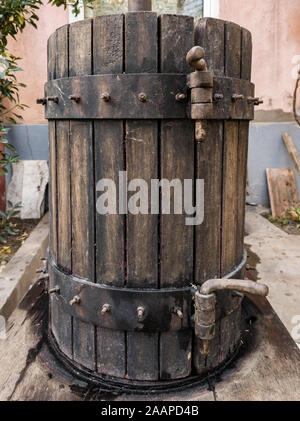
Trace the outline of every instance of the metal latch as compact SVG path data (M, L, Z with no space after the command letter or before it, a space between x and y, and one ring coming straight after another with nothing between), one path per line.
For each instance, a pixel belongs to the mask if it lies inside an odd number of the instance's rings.
M222 278L224 279L214 279L208 280L202 284L199 291L197 290L194 297L195 301L195 313L194 317L195 325L195 334L201 341L200 353L207 355L210 351L210 344L215 335L216 299L215 291L220 290L232 290L244 293L244 292L257 295L267 296L269 291L268 286L250 280L228 279Z
M238 78L214 76L213 69L208 70L206 62L204 58L205 54L205 50L199 46L195 46L187 52L186 60L189 65L194 68L194 71L188 75L187 83L191 93L190 106L190 117L195 120L195 135L196 141L203 141L205 138L207 120L246 120L251 121L254 117L254 106L263 103L260 99L254 96L254 86L250 81Z

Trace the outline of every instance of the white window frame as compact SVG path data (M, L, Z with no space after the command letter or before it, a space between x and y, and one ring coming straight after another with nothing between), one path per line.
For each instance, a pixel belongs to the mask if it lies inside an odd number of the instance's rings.
M78 15L76 16L72 13L72 9L71 5L68 5L69 17L69 23L71 23L79 21L84 19L84 8L82 0L79 3L79 9L80 11Z
M203 17L206 17L219 18L219 0L204 0L203 9Z
M219 0L204 0L203 3L203 17L209 17L218 18L219 16ZM69 23L75 22L84 19L84 10L83 3L81 0L79 6L80 12L76 18L73 14L72 15L71 6L68 6L69 10Z

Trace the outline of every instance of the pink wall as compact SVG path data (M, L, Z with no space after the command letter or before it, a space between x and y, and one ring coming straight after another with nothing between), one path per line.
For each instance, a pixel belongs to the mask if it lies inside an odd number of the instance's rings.
M68 23L68 12L61 8L43 5L38 13L40 19L37 24L38 29L28 26L18 37L16 41L12 40L9 43L10 52L14 53L17 56L22 57L19 64L23 71L17 73L18 81L24 83L28 86L20 91L20 101L30 107L23 112L24 119L23 123L28 123L32 124L45 123L43 106L36 104L36 98L43 97L43 87L47 77L47 40L56 28Z
M292 112L292 98L295 82L292 73L295 75L295 70L300 67L300 4L299 0L220 0L220 9L219 18L233 21L247 28L252 32L253 44L253 66L252 79L256 86L256 94L263 98L264 102L259 109L264 110L282 110L285 112Z

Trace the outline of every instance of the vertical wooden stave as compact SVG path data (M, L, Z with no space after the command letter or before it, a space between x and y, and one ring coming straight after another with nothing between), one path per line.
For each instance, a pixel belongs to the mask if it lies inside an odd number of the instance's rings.
M239 141L238 152L237 189L238 202L237 205L237 225L236 248L236 265L240 262L243 256L244 242L245 209L246 195L247 165L248 149L249 121L239 121ZM241 73L240 75L241 79L251 81L252 48L252 40L251 33L243 27L241 33Z
M224 121L209 120L205 122L206 128L206 135L204 141L196 144L196 158L197 178L204 178L205 182L204 209L204 223L195 229L195 284L201 284L206 280L220 276L222 230L221 226L222 214L223 153L224 141ZM205 59L209 70L213 72L215 76L223 77L225 68L224 46L225 22L221 20L210 18L204 18L196 21L194 35L195 45L201 45L205 50ZM217 365L219 360L220 336L220 324L217 320L215 336L212 341L210 354L206 356L200 353L200 342L198 338L194 339L193 360L197 373L202 373L209 370ZM223 303L223 293L218 295L218 309ZM217 318L221 317L218 311Z
M51 204L50 231L52 232L55 225L55 240L52 233L50 241L50 245L56 242L55 251L51 250L51 254L56 263L67 270L71 270L70 257L71 249L70 245L69 217L68 209L70 209L69 183L64 179L69 177L69 158L68 133L69 123L61 121L49 121L50 147L51 189L50 187ZM59 344L60 348L68 357L72 358L72 337L70 333L72 330L72 318L61 310L59 297L54 294L50 297L51 313L51 328L54 336ZM50 78L56 78L68 76L68 25L58 29L50 38L48 44L49 48L48 52L54 55L48 68ZM55 142L55 151L53 151L53 146ZM55 209L52 207L55 202Z
M126 286L139 288L158 287L157 274L157 215L133 215L127 214L127 279ZM125 38L124 42L125 48L125 73L154 73L158 72L157 49L157 15L151 12L125 13ZM157 162L157 121L127 120L126 125L126 168L128 172L128 179L139 177L143 178L150 184L150 178L157 178L157 168L149 161L149 153L153 158L153 164ZM159 376L158 369L158 334L154 334L139 332L127 332L127 377L136 380L157 380ZM143 255L156 257L151 267L149 258L142 259ZM137 240L132 236L133 232L138 235ZM139 260L134 262L135 256L140 256ZM143 269L147 271L146 278L143 273ZM140 138L134 135L138 134ZM145 177L145 168L147 173ZM143 240L142 231L144 235Z
M205 50L205 60L207 64L208 70L212 71L214 75L220 77L224 76L224 34L224 29L225 21L212 18L203 18L197 20L195 24L195 29L194 33L195 45L201 45Z
M48 125L49 129L49 167L50 173L49 196L50 225L49 245L49 249L52 256L56 261L57 255L57 226L56 203L56 125L55 121L50 120ZM55 79L56 75L56 31L49 38L47 44L47 71L48 81Z
M125 285L125 215L102 215L96 214L96 282L121 287ZM123 73L123 35L124 15L98 16L93 21L93 73ZM123 121L119 120L94 121L95 161L95 177L96 183L103 178L111 178L118 185L119 171L125 170L124 153L124 132ZM125 332L97 327L97 369L99 373L122 378L126 376L126 363Z
M244 213L246 170L248 135L248 129L249 123L245 121L223 121L223 128L224 137L222 144L223 153L222 164L223 171L221 183L222 199L220 224L221 228L220 235L220 268L215 267L215 275L211 270L208 277L224 276L240 263L243 253ZM208 69L214 71L216 76L225 76L250 80L251 70L251 34L246 30L230 22L207 18L198 20L195 26L195 44L205 47ZM195 343L195 364L198 369L202 369L203 365L207 368L223 360L239 341L240 331L240 308L224 317L228 312L232 311L234 301L230 293L224 291L217 294L218 305L217 310L217 331L214 343L220 350L220 355L210 354L206 360L197 352L197 339ZM208 267L203 261L203 271ZM215 42L210 42L213 38Z
M238 229L238 206L239 206L237 194L238 190L238 176L239 124L238 120L227 121L224 124L223 155L223 178L222 211L222 219L221 223L222 229L221 252L221 276L225 276L235 268L239 262L236 261L237 256L236 249ZM236 311L232 312L235 301L231 293L224 291L217 296L222 305L221 307L219 363L227 358L236 339L234 319L238 319L239 315ZM241 61L242 27L231 22L225 22L225 41L224 48L225 76L239 79L241 75ZM236 321L236 326L241 320Z
M175 215L171 206L171 215L160 215L160 288L179 287L192 284L193 280L193 235L194 227L185 225L185 215ZM160 134L160 177L170 180L179 178L182 183L184 179L194 179L194 123L190 120L162 120ZM186 63L185 54L193 45L193 17L170 15L163 15L159 17L160 32L160 55L159 60L161 73L188 73L192 70ZM192 331L188 329L176 332L163 332L160 336L160 379L176 379L188 376L191 372L192 344ZM176 28L177 32L175 44L172 28Z
M71 173L72 241L72 273L81 277L94 281L95 277L94 250L94 180L93 157L93 127L91 121L72 120L70 124ZM85 20L69 26L69 76L87 75L92 73L92 20ZM96 330L94 326L74 318L73 323L73 357L76 362L94 371L96 362L95 343Z

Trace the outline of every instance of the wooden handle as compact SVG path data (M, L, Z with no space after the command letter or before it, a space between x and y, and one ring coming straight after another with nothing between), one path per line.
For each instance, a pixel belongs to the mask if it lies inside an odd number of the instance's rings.
M194 68L196 70L201 71L206 70L206 64L204 59L205 51L202 47L198 46L193 46L189 51L186 56L186 60L187 64Z

